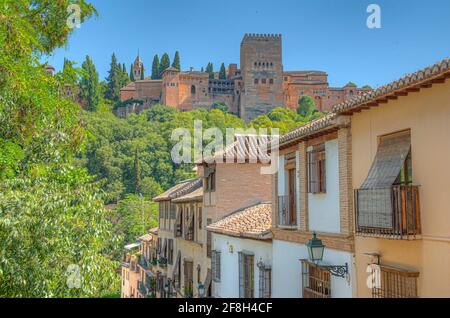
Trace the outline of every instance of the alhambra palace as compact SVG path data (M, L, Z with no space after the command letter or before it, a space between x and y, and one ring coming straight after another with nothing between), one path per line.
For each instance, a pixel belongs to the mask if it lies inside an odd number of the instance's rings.
M313 98L319 111L330 111L333 105L340 103L356 95L367 93L368 89L359 88L350 83L341 88L329 86L327 72L313 70L285 71L283 67L282 54L282 36L278 34L246 34L242 39L240 51L240 69L236 63L229 64L226 79L220 79L217 72L214 79L210 79L208 73L197 71L192 68L188 71L180 71L174 68L168 68L163 74L161 80L153 80L149 78L132 82L121 90L121 101L136 99L144 101L143 105L132 105L118 110L118 115L123 117L128 113L148 108L157 103L173 107L183 111L188 111L199 108L209 108L215 102L220 102L226 104L230 112L247 121L267 113L273 108L283 106L295 110L302 95L307 95ZM143 62L138 54L133 66L134 79L141 78L141 73Z

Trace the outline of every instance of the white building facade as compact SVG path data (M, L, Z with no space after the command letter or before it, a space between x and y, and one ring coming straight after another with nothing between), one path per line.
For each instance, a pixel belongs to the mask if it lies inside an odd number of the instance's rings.
M271 204L265 203L253 206L234 213L219 221L210 225L208 229L212 234L212 263L213 297L218 298L271 298L272 294L272 246L270 229L271 225Z
M273 289L272 296L276 298L349 298L355 295L353 225L351 193L351 165L350 122L344 118L338 118L334 115L329 115L324 118L302 127L282 137L280 143L279 169L273 183L273 242L272 246L273 264ZM307 244L316 232L325 247L322 261L312 262L309 256ZM327 266L338 266L338 268L333 268Z

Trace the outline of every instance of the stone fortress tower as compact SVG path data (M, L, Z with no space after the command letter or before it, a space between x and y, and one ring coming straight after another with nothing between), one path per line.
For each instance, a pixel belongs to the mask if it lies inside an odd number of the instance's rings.
M359 88L354 84L350 83L342 87L330 87L328 81L328 75L325 71L311 70L298 70L284 71L282 61L282 36L278 34L245 34L242 40L240 50L240 69L236 63L229 64L225 79L220 79L218 73L214 73L214 78L210 78L208 73L193 70L183 71L170 68L165 71L162 80L153 80L149 77L141 80L143 62L138 54L133 66L134 82L121 89L121 100L140 99L145 103L140 108L130 107L124 111L118 112L119 116L142 109L150 108L154 104L159 103L185 111L201 108L210 109L213 103L217 102L226 104L230 113L235 114L247 122L261 115L265 115L275 107L286 107L295 111L302 96L310 96L314 101L318 111L329 111L333 106L357 95L368 93L371 88Z
M240 103L240 117L246 121L250 120L260 115L266 114L272 109L276 107L284 107L283 80L282 49L282 36L279 34L246 34L241 42L240 55L240 62L243 86Z

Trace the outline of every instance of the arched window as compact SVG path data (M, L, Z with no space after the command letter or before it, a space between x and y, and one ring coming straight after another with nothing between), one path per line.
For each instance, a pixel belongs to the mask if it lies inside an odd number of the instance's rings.
M196 94L196 89L195 85L192 85L191 88L191 94Z

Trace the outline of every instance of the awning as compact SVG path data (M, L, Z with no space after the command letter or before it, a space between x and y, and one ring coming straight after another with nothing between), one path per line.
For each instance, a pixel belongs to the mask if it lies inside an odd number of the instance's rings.
M411 144L410 131L398 133L387 136L381 138L375 159L367 177L361 187L357 192L358 222L358 226L363 227L375 228L392 229L393 225L392 190L392 186L397 179L408 155L411 148Z
M135 248L140 247L141 243L139 242L135 242L137 243L133 243L125 246L124 248L127 250L131 250Z
M182 252L178 251L177 258L175 263L173 267L173 270L172 277L175 282L176 278L180 261L181 261L181 253Z
M369 189L384 188L392 186L396 180L406 159L411 148L411 144L410 131L405 131L407 132L398 133L387 136L381 138L375 159L367 177L361 187L361 189Z

